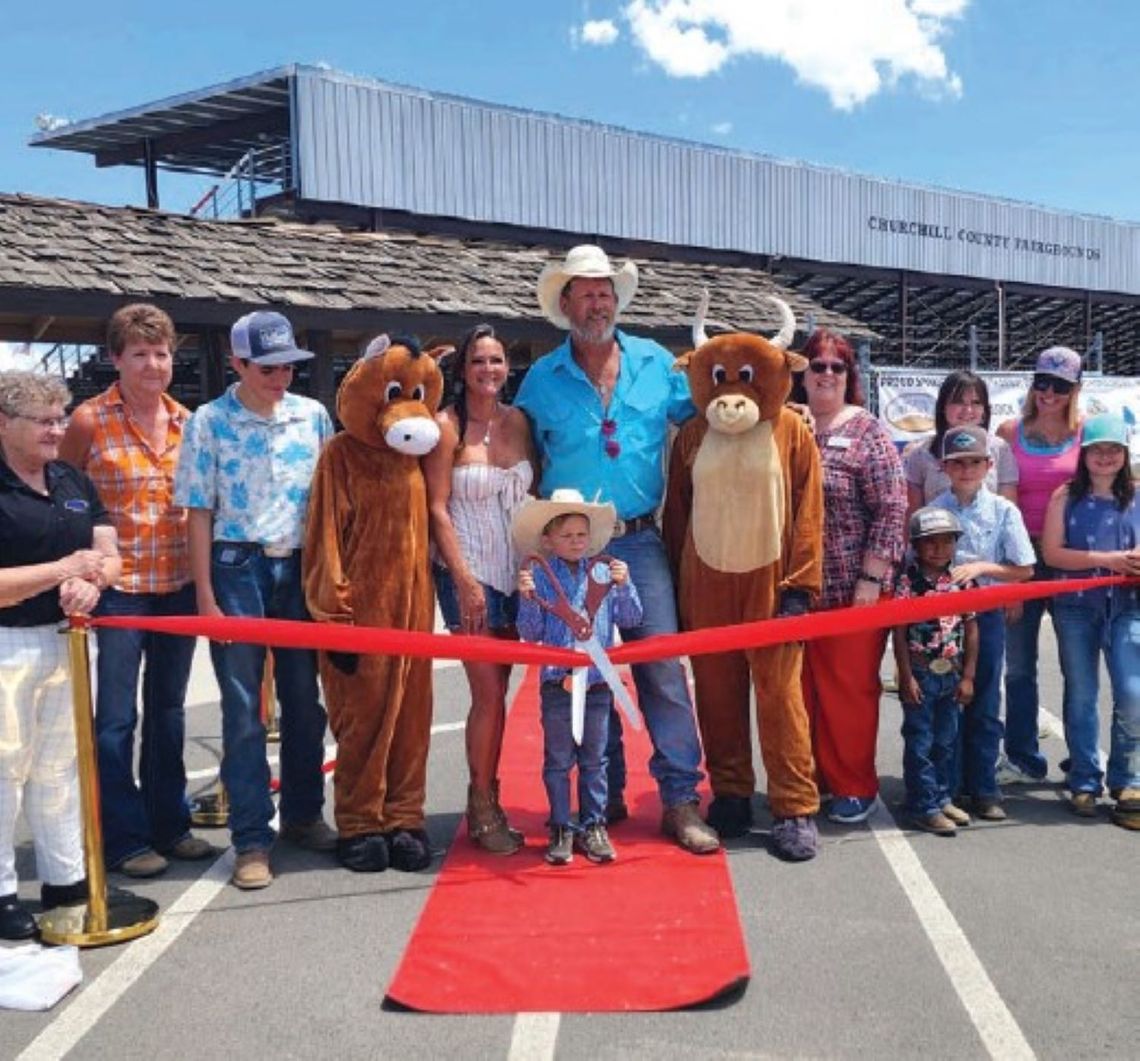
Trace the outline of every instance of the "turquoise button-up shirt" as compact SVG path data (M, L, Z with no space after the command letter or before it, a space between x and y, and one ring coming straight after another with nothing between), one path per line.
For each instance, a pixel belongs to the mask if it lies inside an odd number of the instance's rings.
M696 414L685 373L673 370L674 356L658 343L617 331L614 335L621 349L620 371L608 410L604 409L597 391L572 356L569 336L561 345L540 359L530 368L514 401L529 417L541 464L539 491L544 498L560 487L576 489L588 500L612 501L620 518L628 519L654 512L661 504L664 491L664 462L670 424L678 425ZM616 442L619 449L614 457L607 452L606 442ZM612 434L603 434L603 420L613 422Z

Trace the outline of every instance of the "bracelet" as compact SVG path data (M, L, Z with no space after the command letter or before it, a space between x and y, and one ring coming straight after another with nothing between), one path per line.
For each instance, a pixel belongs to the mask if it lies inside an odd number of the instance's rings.
M882 588L884 585L884 579L871 575L866 572L861 572L858 577L857 581L861 581L874 584Z

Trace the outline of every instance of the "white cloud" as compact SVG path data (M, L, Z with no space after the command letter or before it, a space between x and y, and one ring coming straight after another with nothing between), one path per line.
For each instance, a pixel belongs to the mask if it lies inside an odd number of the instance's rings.
M733 131L733 123L729 121L722 121L713 124L710 131L719 136L727 136Z
M606 46L613 44L618 38L619 32L617 25L611 20L607 19L600 20L587 20L581 27L579 31L579 37L582 43L589 45Z
M630 0L623 9L636 45L671 77L704 77L719 70L732 58L756 57L778 60L790 65L802 82L825 91L836 108L848 111L904 78L914 78L925 95L957 97L963 92L961 78L950 69L939 41L965 12L970 0L764 0Z

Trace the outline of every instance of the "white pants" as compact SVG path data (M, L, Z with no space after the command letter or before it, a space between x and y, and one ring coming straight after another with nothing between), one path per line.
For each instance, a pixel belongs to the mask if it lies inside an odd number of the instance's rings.
M75 738L66 638L53 625L28 628L0 627L0 896L16 893L15 827L22 802L35 845L38 876L41 882L56 885L72 884L85 876Z

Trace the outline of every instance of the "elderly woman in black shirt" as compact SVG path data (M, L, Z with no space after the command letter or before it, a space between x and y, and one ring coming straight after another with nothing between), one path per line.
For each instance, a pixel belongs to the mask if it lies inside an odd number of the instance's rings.
M114 528L89 478L56 458L66 422L64 411L70 395L60 379L29 372L0 372L0 939L23 939L35 934L35 922L16 896L15 825L22 804L33 836L44 909L86 899L74 730L65 639L57 634L59 623L66 615L90 613L103 588L118 577L120 568Z

